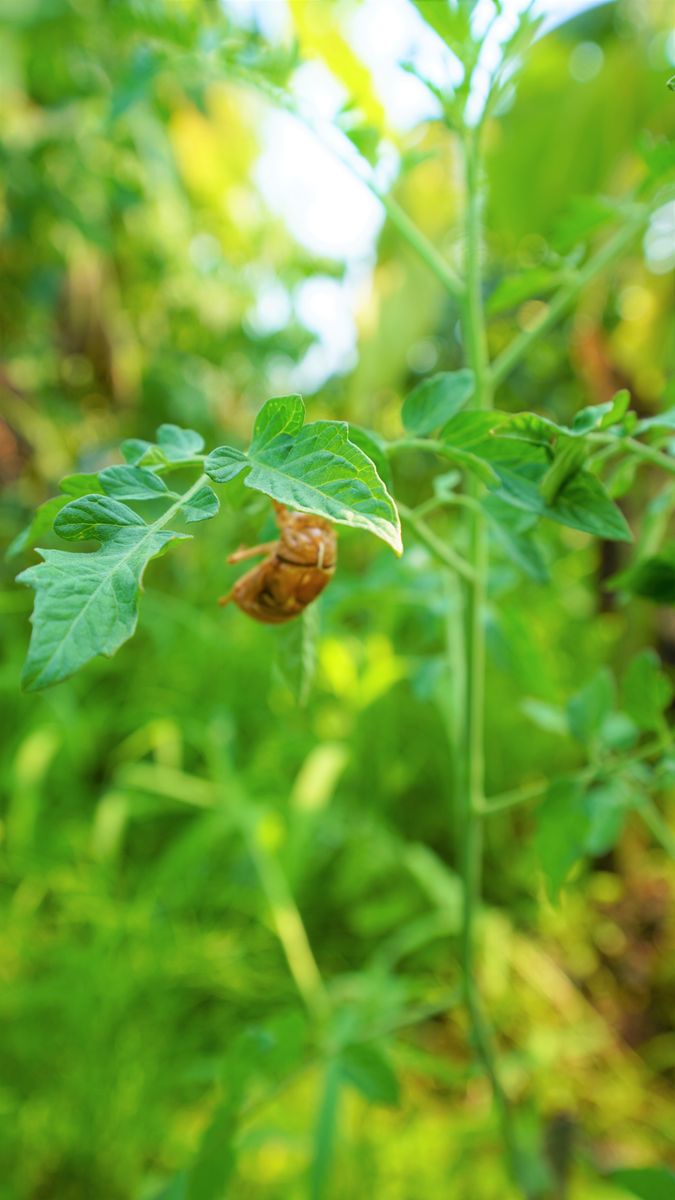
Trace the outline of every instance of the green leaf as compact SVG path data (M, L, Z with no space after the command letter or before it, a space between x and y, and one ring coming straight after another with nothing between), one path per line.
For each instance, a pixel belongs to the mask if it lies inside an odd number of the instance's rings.
M522 712L539 728L547 732L561 736L567 735L569 731L566 714L558 707L535 697L526 697L520 704Z
M428 434L445 424L465 406L474 391L474 373L466 368L455 372L440 373L420 383L408 396L403 404L402 415L403 424L406 430L420 436Z
M23 687L32 691L60 682L97 655L111 656L133 633L137 624L138 599L143 573L148 561L162 553L169 541L183 535L153 526L148 527L139 516L126 506L110 498L93 495L72 501L59 513L55 527L62 538L77 541L93 537L102 544L95 552L74 553L57 550L39 550L44 561L27 569L18 576L19 581L36 590L31 642L23 676Z
M617 205L601 197L585 196L573 198L566 213L559 221L553 233L552 242L555 248L562 253L568 253L578 244L585 241L598 230L617 217Z
M317 668L318 619L319 610L316 605L309 605L302 614L299 621L292 621L280 629L276 640L277 657L274 665L279 677L284 683L297 703L303 708L309 699Z
M496 495L488 495L481 503L487 515L492 534L505 555L529 577L538 583L546 583L549 579L548 568L541 549L529 532L536 519L534 515L517 509L501 500Z
M620 590L649 599L658 604L675 604L675 541L667 544L659 554L643 559L611 579L607 585L613 590Z
M204 447L204 439L200 434L192 430L182 428L172 424L162 424L157 431L157 442L161 451L169 462L178 462L191 459L200 454Z
M621 1188L642 1200L672 1200L675 1195L675 1172L666 1166L652 1166L642 1168L622 1169L611 1173L610 1177L611 1181Z
M637 725L627 713L615 711L608 714L602 725L600 736L602 744L610 750L624 752L633 748L639 740L640 731Z
M293 395L273 398L266 402L258 414L254 426L252 445L256 446L258 450L262 450L276 439L284 435L292 436L299 433L304 424L305 414L305 405L300 395Z
M371 1103L393 1106L399 1104L400 1094L397 1078L388 1060L380 1049L371 1044L351 1044L343 1050L341 1059L344 1078L349 1082Z
M80 497L89 494L102 492L103 490L100 483L99 476L93 473L75 473L62 478L59 485L62 491L72 497Z
M154 472L144 467L125 465L116 465L103 469L99 474L100 484L106 495L122 500L141 500L156 499L167 493L167 487L163 479Z
M586 745L591 744L597 739L604 721L612 710L614 702L615 691L613 678L607 668L601 668L591 680L568 703L567 712L570 731L575 738Z
M675 142L670 138L666 137L656 138L652 135L643 136L640 140L639 150L649 174L653 180L658 180L665 175L669 174L675 167Z
M660 413L638 421L635 427L635 433L640 434L647 431L655 429L660 429L671 430L675 429L675 406Z
M627 457L620 461L605 481L605 487L611 499L616 500L626 495L633 486L638 467L639 461L636 457Z
M546 883L549 896L552 901L556 900L573 866L584 856L586 839L589 826L589 818L583 786L575 779L558 779L551 786L537 813L537 825L534 842Z
M569 433L573 436L581 436L593 430L604 430L621 421L625 415L630 405L630 392L626 389L622 389L609 401L599 405L591 406L581 409L575 416Z
M157 446L150 442L138 439L126 439L121 446L121 453L127 464L134 466L143 464L144 466L155 465L166 465L168 461L165 455Z
M111 530L126 526L135 526L146 527L143 518L126 505L106 496L90 495L69 502L56 518L54 525L55 532L66 540L82 540L91 539L104 541Z
M556 899L575 865L586 857L604 855L615 845L624 825L626 813L636 802L635 795L626 781L618 778L605 780L588 789L578 780L562 778L554 782L538 812L535 844L551 900Z
M627 412L630 402L630 393L624 389L616 393L612 400L600 405L586 407L576 413L571 426L566 426L549 418L533 412L521 412L505 416L497 431L497 436L512 438L543 446L553 446L561 437L574 438L581 438L593 430L604 430L621 421Z
M182 513L188 523L193 523L212 518L218 514L220 505L217 495L210 486L204 485L182 508Z
M506 415L496 431L496 436L500 438L508 438L525 442L542 447L551 447L562 435L569 435L569 430L565 427L540 414L522 411L518 413Z
M625 709L640 729L647 731L658 731L663 728L665 719L664 714L673 699L674 691L670 681L662 669L657 654L652 649L646 649L634 658L628 667L623 683L623 701Z
M216 449L207 456L205 463L205 471L216 483L225 483L234 479L242 470L249 465L247 455L234 447L224 446Z
M450 48L456 51L458 43L465 43L470 37L470 7L466 3L451 7L446 3L435 0L412 0L414 6L424 20L441 38Z
M443 456L464 469L474 474L484 483L488 486L494 486L498 481L498 477L490 463L471 452L463 450L449 442L445 442L446 450Z
M546 294L565 280L565 276L563 272L540 267L502 278L491 294L487 303L487 311L493 315L518 306L527 299Z
M392 490L393 483L390 464L386 452L386 442L378 434L349 423L349 440L366 454L371 460L375 466L379 476L388 490Z
M188 1174L186 1200L221 1200L224 1196L235 1165L236 1107L229 1096L217 1109L203 1136L195 1161Z
M583 847L585 853L596 857L606 854L615 846L624 826L626 814L634 800L634 795L625 781L615 778L598 784L591 788L585 799L588 821Z
M68 501L68 496L55 496L44 502L36 511L29 525L17 534L10 543L5 553L6 560L10 561L19 556L34 545L38 538L52 528L55 516Z
M492 411L480 411L460 412L447 423L443 428L440 435L443 441L459 449L471 452L481 453L483 448L492 444L494 440L491 435L498 428L507 420L508 414Z
M536 447L523 447L514 453L512 449L504 450L508 443L508 439L494 438L493 445L502 441L502 450L496 450L491 463L500 480L500 486L494 494L516 507L601 538L623 541L632 541L632 534L621 511L611 501L599 480L584 469L579 470L566 481L552 503L547 503L539 490L549 468L549 462Z
M347 425L342 422L320 421L303 426L304 404L299 396L273 398L263 407L255 423L253 441L246 455L229 447L221 447L208 456L204 470L217 482L226 481L248 466L246 485L271 497L293 509L323 516L337 523L369 531L388 543L399 554L402 550L398 512L374 465L364 452L349 441Z

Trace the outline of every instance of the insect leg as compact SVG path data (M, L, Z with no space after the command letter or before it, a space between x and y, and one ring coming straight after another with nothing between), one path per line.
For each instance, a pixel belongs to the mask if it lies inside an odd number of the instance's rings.
M275 540L253 547L242 547L228 556L227 562L232 564L261 555L269 553L277 547L277 541Z

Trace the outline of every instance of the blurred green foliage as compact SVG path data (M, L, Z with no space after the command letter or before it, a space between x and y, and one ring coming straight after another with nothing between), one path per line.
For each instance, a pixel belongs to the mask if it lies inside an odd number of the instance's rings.
M2 567L2 816L0 873L0 1197L4 1200L211 1200L221 1196L290 1200L329 1184L332 1196L506 1200L508 1193L487 1085L474 1063L458 992L458 906L445 655L456 609L421 547L396 558L358 532L341 535L340 570L321 602L316 631L266 629L214 604L233 576L223 560L236 545L269 536L268 505L233 488L218 519L151 571L137 640L51 693L19 694L30 597ZM108 466L122 437L150 438L161 421L189 424L214 444L248 434L253 413L315 341L296 301L304 280L344 275L339 259L320 260L295 241L256 183L267 109L227 71L234 53L282 84L297 62L294 42L266 45L254 24L218 5L147 0L5 0L2 25L0 477L4 486L0 533L7 544L65 474ZM481 984L495 1021L508 1091L519 1100L523 1142L533 1148L531 1169L549 1196L594 1200L667 1194L673 1130L673 874L663 851L632 812L617 843L594 823L572 882L555 905L545 896L540 867L547 827L526 808L496 814L487 825L486 905L481 917ZM603 5L542 38L531 51L517 98L488 137L490 286L497 290L490 336L496 353L545 296L563 219L578 194L623 195L675 121L668 66L668 12L658 3ZM490 587L487 775L491 794L579 768L589 728L588 689L604 667L626 680L628 662L648 644L675 662L673 611L636 596L628 605L605 586L632 554L550 524L543 550L553 583L542 588L498 557ZM638 249L585 293L577 313L541 343L503 389L504 407L542 411L563 422L627 384L643 417L666 405L673 362L672 277L648 269ZM385 225L359 299L357 365L329 376L307 407L397 435L402 399L430 370L462 367L455 315L437 285ZM453 249L457 204L452 144L434 121L388 136L418 163L396 185L400 201L436 243ZM373 124L386 121L375 85L347 41L354 3L322 7L328 31L290 4L301 54L323 56ZM338 1018L318 1043L321 995L308 967L298 909ZM657 473L643 470L625 508L652 506L644 549L659 518ZM271 286L284 289L290 317L270 333L252 315ZM397 463L397 495L424 500L423 463ZM508 279L526 269L540 274L527 294L508 293ZM659 796L672 805L675 771L663 765ZM281 943L305 986L299 998ZM604 797L612 821L623 801Z

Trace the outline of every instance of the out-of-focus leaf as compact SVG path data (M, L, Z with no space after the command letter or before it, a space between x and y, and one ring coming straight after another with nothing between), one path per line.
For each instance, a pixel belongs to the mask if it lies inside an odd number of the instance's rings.
M579 438L594 430L604 430L621 421L625 415L630 403L630 394L627 389L622 389L609 401L599 405L586 407L576 413L571 426L566 426L536 413L522 412L511 415L505 415L497 430L497 436L519 439L538 445L547 446L554 444L560 437Z
M617 208L615 204L601 197L585 196L575 198L570 204L567 212L560 218L553 235L553 244L560 253L568 253L579 243L585 241L596 232L617 217Z
M483 499L483 507L487 514L493 536L507 557L530 578L539 583L548 582L549 574L546 562L540 547L529 532L536 521L534 514L529 514L504 502L494 495L489 495Z
M554 782L538 811L535 844L546 881L550 898L555 901L575 864L587 857L596 857L607 853L615 844L623 828L626 814L637 800L629 784L621 778L607 779L587 788L579 780L562 778Z
M298 704L304 706L308 700L316 674L319 611L316 605L309 605L302 614L300 620L291 622L280 630L277 645L276 669Z
M594 430L604 430L621 421L629 408L631 396L627 389L622 389L615 394L612 400L599 405L591 406L581 409L575 416L569 433L573 436L581 436Z
M666 545L658 554L641 560L611 579L608 584L611 589L623 591L649 599L659 604L675 604L675 541Z
M72 498L103 491L100 482L99 475L91 473L75 473L67 476L60 480L59 485L62 491Z
M614 778L593 786L586 795L585 801L588 817L588 824L583 845L584 852L591 856L600 856L610 851L615 845L622 831L626 815L634 800L634 795L628 784L620 778Z
M471 32L470 19L470 5L463 3L451 7L447 3L436 0L412 0L414 6L425 21L443 40L449 47L455 51L469 40Z
M610 712L602 724L600 735L602 744L611 750L623 752L634 747L639 739L640 731L637 725L627 713L616 711Z
M428 434L445 424L465 406L474 391L474 373L466 368L453 372L443 372L421 382L408 396L404 402L402 410L402 419L404 427L410 432L420 436Z
M489 411L478 411L460 412L455 416L442 428L440 436L444 441L459 449L471 452L479 452L484 445L490 443L492 433L499 428L507 419L507 414L493 410Z
M675 1194L675 1172L666 1166L659 1165L650 1167L623 1169L612 1172L609 1179L620 1188L641 1200L671 1200Z
M345 87L349 95L358 105L369 123L382 130L386 123L384 109L375 89L370 71L359 58L343 35L332 5L307 4L305 0L290 0L289 8L298 40L305 54L312 57L318 57L322 62Z
M641 153L651 177L656 180L675 169L675 142L671 139L664 138L647 144L642 144Z
M52 528L55 516L70 501L70 496L55 496L44 502L36 511L29 525L17 534L7 548L5 556L8 561L13 560L32 547L43 534Z
M675 407L672 407L650 417L639 420L636 425L634 432L638 434L654 429L675 430Z
M567 735L569 731L568 721L565 713L562 709L533 697L526 697L521 704L521 710L534 724L544 731L563 736Z
M565 277L562 271L541 267L506 277L501 279L491 294L487 303L489 313L496 314L517 306L529 298L547 294L562 282Z
M567 710L570 731L578 740L587 745L591 745L597 740L604 721L611 711L614 703L615 693L613 678L607 669L601 668L597 673L568 703Z
M189 1172L187 1185L186 1200L222 1200L233 1172L236 1158L235 1149L236 1121L233 1100L228 1097L219 1107L204 1134L196 1159Z
M623 701L625 709L639 728L646 731L657 731L664 726L664 714L673 697L674 691L672 684L661 667L657 654L652 649L646 649L634 658L627 669L623 682Z
M157 431L157 443L168 461L177 462L188 460L201 453L204 448L204 439L200 434L192 430L183 428L172 424L162 424Z
M129 465L138 465L153 447L153 444L148 441L134 438L123 441L120 448L123 457Z
M573 866L583 857L589 824L584 788L579 782L572 779L559 779L552 784L545 799L537 811L537 825L534 841L550 898L555 901Z
M524 445L516 451L503 449L509 440L494 438L494 442L502 441L502 449L492 448L490 452L490 462L499 477L501 486L496 491L496 495L509 504L595 536L611 540L632 541L632 535L623 515L610 499L601 483L585 469L579 470L566 481L552 503L547 503L541 494L541 485L549 469L549 461L538 447Z
M371 1044L351 1044L342 1050L341 1059L344 1078L354 1086L370 1103L395 1106L399 1103L400 1095L397 1078L388 1060L381 1049Z

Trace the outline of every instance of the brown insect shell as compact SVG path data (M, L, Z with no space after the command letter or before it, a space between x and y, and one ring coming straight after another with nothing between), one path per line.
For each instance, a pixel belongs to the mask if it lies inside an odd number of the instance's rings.
M304 610L325 588L333 576L337 557L337 537L329 522L315 515L289 511L282 505L274 503L276 517L280 530L280 537L265 560L242 576L235 584L230 594L221 603L231 600L243 611L254 619L267 624L284 623L300 615Z
M286 510L279 505L275 505L281 535L275 555L284 562L318 567L329 570L335 567L337 555L337 540L334 528L325 520L317 515Z

